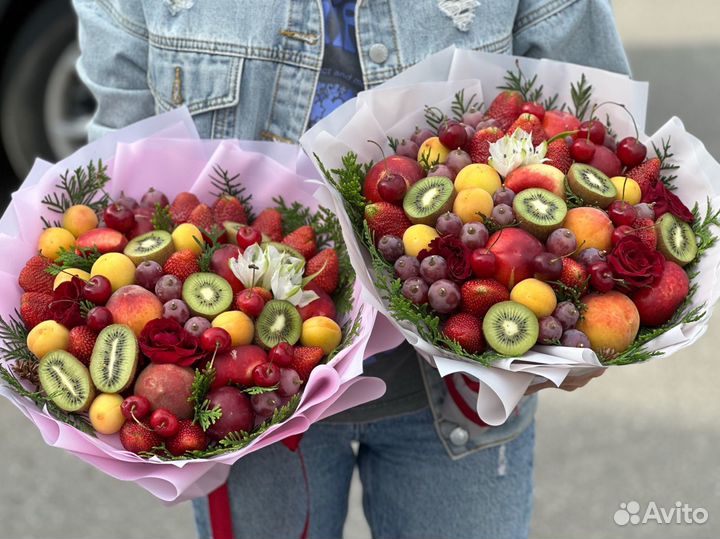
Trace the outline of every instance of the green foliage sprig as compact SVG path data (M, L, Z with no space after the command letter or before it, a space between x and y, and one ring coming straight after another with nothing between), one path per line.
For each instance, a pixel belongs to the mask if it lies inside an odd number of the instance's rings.
M237 198L243 206L249 222L252 222L255 218L251 201L253 196L250 194L245 195L246 189L240 178L240 174L231 175L228 171L216 164L213 168L214 175L209 176L212 185L216 191L211 191L211 195L217 198L224 196L231 196Z
M674 181L677 177L676 171L681 167L671 161L675 154L671 150L671 136L666 139L661 139L661 146L659 147L654 143L652 143L653 149L657 157L661 163L661 179L667 188L671 190L675 189Z
M564 179L564 187L566 198L566 204L568 209L570 209L585 206L587 205L581 198L572 191L567 180L568 179Z
M203 431L207 431L214 423L222 417L222 410L218 405L210 409L210 401L206 399L216 375L216 370L211 362L203 369L196 369L194 379L191 386L191 393L188 402L193 406L194 414L193 422L199 424Z
M358 163L357 156L354 152L348 152L342 159L342 168L328 170L315 153L314 157L322 174L326 179L337 191L341 195L346 211L355 230L361 230L364 219L364 211L368 200L362 195L365 177L373 163L363 165Z
M57 275L67 269L72 268L80 269L89 273L93 265L101 255L97 247L85 248L74 248L68 251L61 246L59 255L52 264L44 270L51 275Z
M389 136L387 136L388 143L393 152L393 153L397 153L397 148L400 143L399 139Z
M580 80L575 83L571 83L571 96L573 108L570 112L582 121L584 120L591 105L591 102L593 87L588 81L584 73L581 76Z
M447 121L448 117L444 113L442 110L437 107L432 107L426 106L424 109L424 115L426 122L431 129L436 133L438 132L440 125Z
M156 203L154 211L151 220L154 230L162 230L172 234L175 227L170 211L169 206Z
M198 264L202 272L207 272L211 271L212 256L217 251L223 247L223 245L219 240L226 231L214 224L213 224L210 230L201 229L201 231L205 237L211 241L200 242L198 238L193 238L197 244L201 247L201 253L198 257Z
M109 195L103 193L98 199L98 193L101 192L110 179L107 173L107 167L99 159L96 166L92 161L85 167L79 167L72 172L68 171L61 175L59 183L55 187L60 191L48 194L42 199L42 203L53 213L62 214L71 206L80 204L90 206L96 213L103 210L109 204ZM41 218L45 227L60 226L60 221L51 222L41 216Z
M476 101L477 94L472 94L469 98L465 99L465 90L463 89L455 93L451 107L453 118L458 121L461 121L464 114L469 111L476 111L481 109L482 104Z
M537 102L541 102L543 95L543 85L536 86L538 77L536 73L532 78L528 78L521 70L519 60L515 61L516 71L508 70L504 76L505 83L497 89L516 91L520 93L524 101Z

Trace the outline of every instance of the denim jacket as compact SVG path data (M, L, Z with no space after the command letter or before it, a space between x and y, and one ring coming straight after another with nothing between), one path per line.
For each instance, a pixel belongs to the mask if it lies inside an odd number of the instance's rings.
M324 39L322 0L72 0L78 14L81 55L77 68L81 78L96 97L98 107L89 129L91 138L171 108L186 104L194 118L199 132L203 138L263 139L296 142L306 128L323 57ZM354 21L364 83L370 89L431 54L452 45L463 48L561 60L628 73L627 61L613 19L609 0L358 0ZM425 366L421 368L439 434L452 458L507 441L521 432L532 420L536 399L525 399L510 419L500 428L481 427L468 420L452 403L437 372Z

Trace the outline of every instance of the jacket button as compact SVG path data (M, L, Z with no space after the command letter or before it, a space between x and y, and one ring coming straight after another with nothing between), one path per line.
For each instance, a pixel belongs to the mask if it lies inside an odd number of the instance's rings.
M380 43L376 43L371 46L369 50L369 56L372 61L378 64L384 63L387 59L389 54L386 46Z
M456 446L463 446L467 444L469 437L468 431L460 427L455 427L450 433L449 438L451 443Z

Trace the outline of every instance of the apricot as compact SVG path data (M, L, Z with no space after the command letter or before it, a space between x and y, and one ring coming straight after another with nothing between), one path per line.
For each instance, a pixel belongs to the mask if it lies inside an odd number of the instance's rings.
M492 197L488 191L479 187L473 187L459 191L455 199L453 207L453 212L459 216L463 223L474 222L482 222L484 218L490 216L493 208L493 201Z
M41 359L48 353L55 350L67 350L69 342L69 330L54 320L46 320L37 325L28 333L27 340L27 347L35 356Z
M119 431L125 422L125 418L122 413L120 406L123 401L123 396L116 394L100 393L93 401L89 409L89 416L92 426L98 433L108 435L113 434Z
M462 168L457 174L454 181L455 190L460 191L471 188L482 188L492 195L495 191L501 187L501 180L499 174L491 166L481 163L473 163Z
M238 310L234 310L224 312L216 316L212 322L212 326L225 329L230 335L232 340L232 346L248 345L253 341L254 335L254 323L246 314Z
M80 204L69 207L63 214L62 226L67 230L73 234L76 238L82 234L98 227L98 218L95 212L89 206Z
M172 233L172 239L176 251L187 249L191 251L196 255L200 255L203 247L205 243L202 234L198 228L198 227L190 223L182 223Z
M444 164L448 158L450 150L442 144L437 136L433 137L430 137L423 142L418 151L418 161L422 163L426 162L430 165L437 164Z
M632 205L638 204L641 200L642 194L639 184L632 178L623 176L615 176L610 179L616 189L617 193L616 200L623 200Z
M592 349L596 352L601 352L606 355L611 352L621 353L628 348L635 338L639 330L640 320L638 309L630 298L618 291L611 291L604 294L590 294L580 299L587 307L575 328L585 333L590 341Z
M512 288L510 295L510 299L527 307L539 318L542 318L551 315L557 304L557 298L551 286L544 282L534 278L529 278L521 281Z
M591 247L595 247L599 250L609 251L611 247L611 239L614 228L609 218L605 212L599 209L590 207L571 208L567 213L563 226L572 231L576 238L579 252Z
M41 255L54 261L60 255L61 249L68 251L72 249L75 243L75 236L69 231L63 228L55 227L51 227L44 230L41 234L38 240L38 248Z
M331 353L340 343L342 339L342 333L341 329L337 323L331 319L323 316L317 316L308 319L303 323L300 341L303 346L312 347L320 347L325 355Z
M427 225L421 224L416 224L407 228L403 235L402 239L404 246L406 255L413 256L417 256L421 250L426 249L431 241L439 236L438 232L433 228Z
M85 281L89 280L92 276L87 272L77 268L68 268L57 274L54 280L53 285L53 290L58 287L62 283L71 280L73 276L79 277L81 279Z
M114 323L124 324L128 326L132 329L136 336L139 336L142 330L149 321L162 317L163 309L163 305L155 294L137 285L129 285L120 288L114 292L105 306L112 312Z
M127 285L132 285L135 281L135 265L130 258L121 253L108 253L100 256L93 265L90 272L92 276L101 275L105 277L110 281L113 292Z

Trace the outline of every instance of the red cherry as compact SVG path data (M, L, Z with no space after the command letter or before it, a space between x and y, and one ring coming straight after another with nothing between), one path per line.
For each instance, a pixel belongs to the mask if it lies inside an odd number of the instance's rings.
M133 395L124 399L120 406L122 415L129 420L138 420L144 418L150 413L151 405L149 401L145 396Z
M84 284L82 292L84 299L85 299L97 305L104 305L108 300L112 294L112 287L110 281L105 277L101 275L97 275L92 277Z
M391 173L384 178L379 182L377 187L378 193L383 200L387 202L394 203L402 201L407 190L407 185L404 179L399 174Z
M294 357L294 350L293 346L286 342L282 342L271 349L268 354L268 361L282 367L288 367L292 364Z
M217 348L217 352L222 352L229 349L233 343L230 334L225 329L217 327L212 327L205 330L200 337L200 348L207 352L212 354Z
M254 244L259 244L262 240L262 235L259 231L247 226L243 226L239 228L236 236L236 240L239 247L243 250L250 246Z
M642 163L646 156L648 148L635 137L626 137L617 144L616 154L624 166L628 167L633 167Z
M540 104L535 102L525 102L521 107L521 113L527 113L535 115L541 122L545 115L545 111L544 107Z
M252 372L252 379L254 384L261 387L270 387L276 385L280 380L280 367L270 362L265 362L255 367Z
M179 430L179 422L177 417L173 413L166 409L162 408L158 408L151 414L149 422L156 434L163 438L170 438L176 435Z
M581 123L576 136L579 139L587 139L589 134L589 140L596 144L603 144L605 139L606 130L604 125L600 122L596 120L589 120Z
M89 310L86 319L86 323L89 329L96 332L100 332L100 331L114 322L114 318L112 312L106 307L98 306L100 307L95 307Z
M467 142L467 132L464 126L456 122L451 121L445 123L440 129L438 133L438 137L443 146L451 150L464 147Z
M238 293L235 304L237 309L243 312L250 317L255 318L259 317L264 307L265 303L264 299L255 291L251 289L247 289Z
M616 200L610 204L607 210L608 215L615 226L626 225L630 225L637 219L637 210L634 206L623 200Z
M600 292L607 292L613 289L615 285L614 277L609 265L605 262L596 262L588 266L588 273L590 277L590 285L596 290Z
M627 225L622 225L615 228L611 236L611 241L612 245L616 244L625 236L634 232L634 230L631 226Z
M596 149L595 144L585 138L577 138L570 146L570 156L576 161L583 163L589 162L594 156Z
M478 248L472 252L470 260L471 269L476 276L482 278L486 278L494 276L496 271L496 255L486 248Z
M135 226L135 215L131 209L117 202L108 206L103 213L103 220L108 227L123 233L128 232Z

